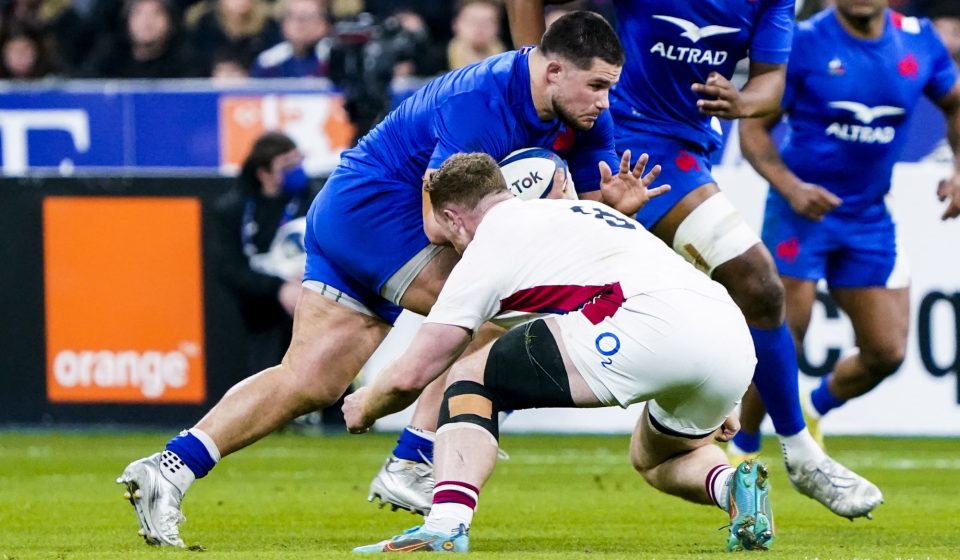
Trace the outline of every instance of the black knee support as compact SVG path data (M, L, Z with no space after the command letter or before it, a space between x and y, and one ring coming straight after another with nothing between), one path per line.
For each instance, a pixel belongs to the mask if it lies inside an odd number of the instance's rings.
M466 422L479 426L492 434L495 439L499 439L498 415L499 411L495 394L483 385L472 381L457 381L449 386L445 391L439 414L438 428L450 423Z
M566 408L575 406L570 389L568 375L558 345L544 320L538 320L512 328L492 346L484 371L484 386L498 397L497 403L501 410L515 410L546 407Z

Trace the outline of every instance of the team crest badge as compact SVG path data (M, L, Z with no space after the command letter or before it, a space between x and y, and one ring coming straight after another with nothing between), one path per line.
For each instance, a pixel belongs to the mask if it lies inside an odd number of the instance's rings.
M835 57L829 61L828 66L828 70L830 75L837 76L841 76L845 74L845 67L840 59Z

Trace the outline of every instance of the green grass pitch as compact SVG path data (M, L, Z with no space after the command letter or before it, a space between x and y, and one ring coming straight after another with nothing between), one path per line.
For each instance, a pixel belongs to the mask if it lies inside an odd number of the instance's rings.
M158 450L170 434L0 432L0 559L109 559L113 558L284 559L354 558L349 549L385 538L419 522L419 516L379 509L366 502L366 486L393 444L391 435L318 437L275 435L224 460L207 479L197 482L185 500L182 533L187 543L203 545L205 552L148 548L137 536L135 517L114 480L128 461ZM471 555L480 558L581 558L682 559L730 557L723 551L725 516L719 509L685 503L652 490L629 468L626 436L521 436L506 434L501 442L512 458L502 462L482 494L471 537ZM773 484L772 498L778 534L774 549L763 553L739 553L769 559L960 559L960 441L947 439L837 438L827 439L832 455L880 485L886 500L871 521L842 519L789 488L774 440L765 441Z

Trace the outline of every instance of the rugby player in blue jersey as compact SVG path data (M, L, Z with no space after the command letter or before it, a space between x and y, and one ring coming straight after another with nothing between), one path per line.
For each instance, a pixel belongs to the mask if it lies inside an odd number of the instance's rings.
M937 103L947 117L949 142L955 154L960 154L960 86L953 62L929 21L901 15L887 8L887 0L837 0L836 5L797 25L787 72L786 90L778 112L741 123L741 145L744 155L770 184L762 235L766 245L773 254L786 291L787 321L799 349L808 328L818 280L825 279L836 302L851 318L858 349L844 356L803 403L814 434L819 418L850 399L865 394L898 369L906 352L909 316L909 275L897 242L897 227L885 204L893 168L905 144L909 118L922 95ZM941 219L960 216L960 166L952 177L941 182L935 193L947 204ZM757 434L763 406L748 397L744 402L744 429ZM769 132L787 115L788 135L778 151Z
M645 156L631 169L629 155L616 156L607 94L620 75L624 52L612 28L599 15L578 11L560 19L537 47L508 52L434 79L402 104L352 149L347 151L308 212L305 243L308 256L302 292L295 311L292 342L282 362L235 385L196 426L171 439L163 451L128 465L117 482L125 485L147 543L184 547L179 531L182 497L194 480L206 475L221 457L252 444L303 413L328 406L340 397L388 332L403 308L427 315L459 255L451 248L432 244L446 241L430 212L429 197L421 191L422 181L449 156L458 152L485 152L497 160L522 147L546 147L566 157L576 186L592 196L633 214L648 198L666 189L647 189L657 173L643 174ZM401 502L407 508L430 509L432 483L426 458L422 458L420 503ZM418 417L421 430L435 430L443 383ZM423 438L423 455L433 452Z
M718 118L733 119L765 115L777 109L783 90L793 26L794 0L700 0L692 3L669 0L615 0L620 36L627 58L620 81L611 93L611 113L616 124L617 151L644 151L663 166L660 178L673 187L669 194L651 201L637 215L636 220L727 289L748 320L758 360L753 382L769 411L781 443L788 476L797 490L819 501L836 514L850 518L867 515L882 501L880 489L827 456L807 431L800 406L795 347L785 323L784 292L771 255L720 190L711 174L710 154L722 145ZM543 0L507 0L514 43L520 45L535 41L543 31ZM729 82L738 61L749 56L749 78L741 89Z

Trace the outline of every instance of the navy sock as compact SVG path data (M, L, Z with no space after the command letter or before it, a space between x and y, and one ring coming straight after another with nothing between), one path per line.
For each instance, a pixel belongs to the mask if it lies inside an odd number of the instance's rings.
M805 426L799 401L798 372L796 353L792 338L785 324L775 329L763 329L750 327L750 332L753 339L758 361L753 379L778 435L789 436L800 432Z
M202 478L215 466L216 462L201 440L191 433L184 431L169 441L166 446L165 449L176 454L191 471L196 478Z
M399 459L407 460L416 462L433 461L433 457L434 441L415 432L410 427L406 427L401 433L397 441L397 444L393 451L393 455Z
M829 381L833 375L827 375L823 377L819 386L811 392L811 401L814 407L821 416L838 407L842 406L847 401L839 399L830 392L829 387Z
M761 447L761 434L759 431L755 433L751 433L741 430L733 437L733 443L741 450L747 453L758 453Z

